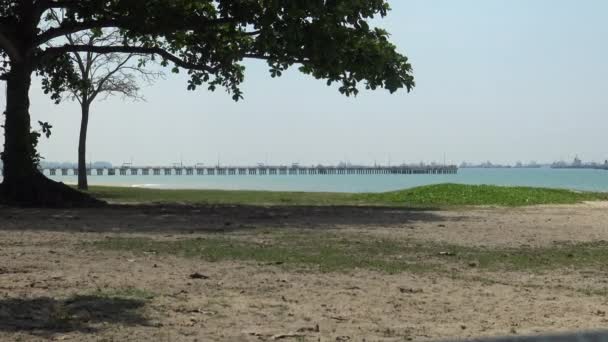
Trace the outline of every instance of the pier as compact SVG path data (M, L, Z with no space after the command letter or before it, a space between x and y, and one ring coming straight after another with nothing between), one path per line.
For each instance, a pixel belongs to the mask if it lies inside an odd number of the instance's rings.
M87 175L104 176L227 176L288 176L311 175L446 175L458 173L458 167L453 165L447 166L322 166L313 166L309 167L299 166L176 166L146 166L138 167L134 166L105 168L87 168ZM78 169L72 168L45 168L40 170L47 176L78 176Z

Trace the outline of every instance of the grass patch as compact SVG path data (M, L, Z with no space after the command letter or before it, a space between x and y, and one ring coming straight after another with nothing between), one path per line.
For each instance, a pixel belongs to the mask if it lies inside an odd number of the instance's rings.
M359 194L343 193L295 192L249 191L193 190L164 190L118 187L92 187L90 193L96 197L113 202L132 203L167 203L212 204L269 205L352 205L422 207L475 206L520 206L550 204L573 204L585 201L608 200L608 193L575 192L570 190L523 187L508 187L480 185L440 184L384 193L363 193Z
M130 251L136 253L153 252L191 258L200 258L209 262L228 260L254 261L271 265L300 266L313 267L323 272L346 271L356 269L372 269L389 273L396 273L405 271L418 272L432 270L433 265L416 259L415 255L402 255L404 245L384 240L364 239L346 239L333 235L315 233L307 234L276 233L271 235L265 234L262 241L249 241L239 238L224 236L209 236L201 238L172 241L160 241L147 238L110 238L92 243L95 247L109 250Z
M504 248L465 247L457 245L399 240L378 239L364 236L346 236L328 233L310 232L279 232L256 237L235 235L229 236L208 236L201 238L172 241L162 241L145 238L110 238L92 243L95 247L109 250L130 251L136 253L152 252L192 258L200 258L207 261L236 260L250 261L292 267L312 267L324 272L341 272L356 269L368 269L388 273L413 272L447 272L455 267L461 268L474 267L491 271L514 271L537 272L553 269L570 268L603 268L608 262L608 242L601 242L557 245L544 247Z
M590 242L571 244L564 244L542 247L528 247L501 249L480 248L456 246L449 246L451 252L457 262L466 263L476 262L478 267L495 271L505 270L512 271L525 271L536 272L554 269L574 268L578 269L593 268L604 268L608 260L608 242Z
M608 200L608 193L576 192L568 190L526 187L509 187L482 185L441 184L415 188L399 191L375 194L361 194L357 197L362 201L372 202L377 201L392 203L409 203L423 206L428 205L451 206L510 206L508 207L548 204L573 204L585 201Z

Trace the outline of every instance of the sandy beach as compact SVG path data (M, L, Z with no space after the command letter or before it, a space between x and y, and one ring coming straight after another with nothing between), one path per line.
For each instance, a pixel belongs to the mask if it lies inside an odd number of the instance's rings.
M95 243L117 238L149 240L158 243L222 237L249 244L271 245L280 241L274 234L330 234L348 239L383 239L414 242L421 246L449 244L466 248L517 250L521 248L549 248L566 244L593 243L608 240L608 203L598 202L578 205L429 211L393 208L321 207L165 206L112 206L107 208L65 210L0 208L0 337L1 341L145 341L399 341L541 333L602 328L608 324L607 269L603 266L549 268L537 270L484 268L470 262L464 263L449 261L449 251L436 257L420 254L419 259L428 258L450 272L383 272L372 269L358 268L330 272L308 266L287 266L281 262L271 263L245 258L210 261L199 258L164 254L156 251L112 250L96 247Z

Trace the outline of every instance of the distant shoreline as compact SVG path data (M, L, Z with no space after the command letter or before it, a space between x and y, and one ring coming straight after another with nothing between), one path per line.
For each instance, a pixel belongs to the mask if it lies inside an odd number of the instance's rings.
M477 185L482 184L504 186L520 186L574 190L579 191L608 192L608 175L606 170L587 169L517 168L466 168L453 175L298 175L241 175L210 175L132 176L128 175L102 176L89 176L89 185L166 189L174 189L207 190L211 189L230 190L320 192L360 193L378 193L406 189L433 184L452 183ZM77 183L77 176L56 176L51 179L73 185Z

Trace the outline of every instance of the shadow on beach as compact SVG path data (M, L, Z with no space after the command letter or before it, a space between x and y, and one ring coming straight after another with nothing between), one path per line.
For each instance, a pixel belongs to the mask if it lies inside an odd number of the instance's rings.
M149 325L148 321L138 312L144 307L145 302L140 300L99 296L76 296L63 300L59 300L45 297L29 299L13 298L0 299L0 331L13 332L25 332L40 336L48 336L58 333L79 332L94 333L98 330L96 326L100 324L117 324L122 326Z
M261 228L281 229L286 228L319 229L353 228L375 226L400 228L415 222L442 222L446 219L433 208L376 207L370 206L254 206L232 205L111 205L103 208L85 209L26 209L5 207L0 209L0 230L27 230L85 232L160 232L183 233L210 232L228 232Z

